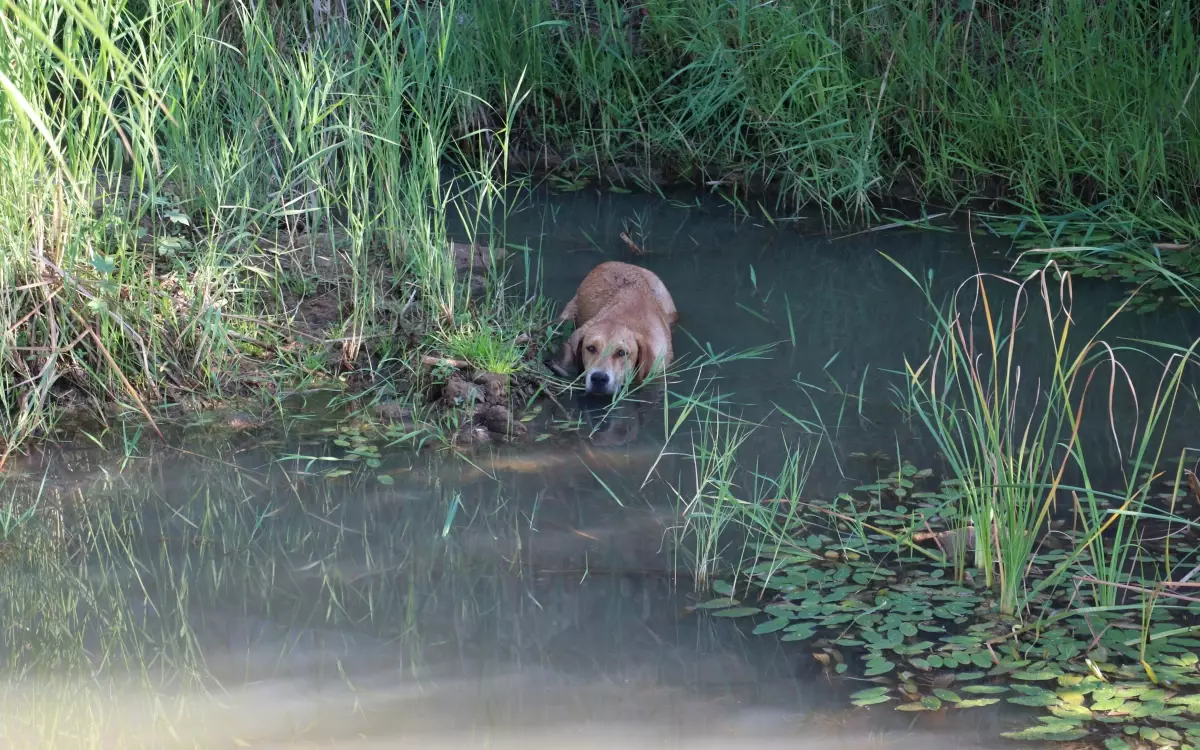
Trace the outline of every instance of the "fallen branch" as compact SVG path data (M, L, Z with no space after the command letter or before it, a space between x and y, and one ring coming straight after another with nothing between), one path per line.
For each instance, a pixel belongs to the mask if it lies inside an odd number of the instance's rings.
M425 366L434 367L448 365L457 369L467 370L472 368L472 365L467 361L429 355L424 355L421 361Z
M624 232L621 232L619 236L629 249L632 252L637 255L643 255L645 251Z

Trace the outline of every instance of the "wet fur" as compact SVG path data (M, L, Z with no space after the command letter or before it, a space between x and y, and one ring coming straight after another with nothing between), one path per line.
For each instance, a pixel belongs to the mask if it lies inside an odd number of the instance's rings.
M599 371L609 373L613 392L624 386L646 380L669 365L673 357L672 328L679 317L672 299L664 284L655 274L643 268L619 262L605 262L593 269L580 284L576 294L563 309L558 321L573 320L577 328L565 344L562 367L569 373L583 373L590 393L589 374Z

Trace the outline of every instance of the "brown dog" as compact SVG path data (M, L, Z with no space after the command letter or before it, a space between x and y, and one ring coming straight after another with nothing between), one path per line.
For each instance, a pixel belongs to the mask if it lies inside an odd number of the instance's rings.
M660 279L649 270L619 262L605 262L593 269L581 283L576 294L563 309L558 321L573 320L577 327L566 343L562 364L569 373L583 371L586 393L613 395L623 386L644 380L666 368L673 356L671 327L679 318L670 294Z

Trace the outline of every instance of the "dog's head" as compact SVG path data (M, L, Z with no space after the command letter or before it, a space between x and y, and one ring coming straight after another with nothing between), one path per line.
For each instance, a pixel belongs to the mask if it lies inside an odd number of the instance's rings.
M587 394L612 395L631 382L635 377L644 378L648 376L655 356L649 343L644 336L625 326L609 321L593 321L578 329L569 338L565 348L565 364L571 371L582 371Z

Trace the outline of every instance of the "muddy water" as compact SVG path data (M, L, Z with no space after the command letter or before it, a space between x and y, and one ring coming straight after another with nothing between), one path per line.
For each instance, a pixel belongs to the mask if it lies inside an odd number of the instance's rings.
M332 478L324 475L345 452L335 426L306 407L257 435L228 437L202 427L180 429L165 445L126 441L102 450L83 442L33 457L23 466L47 513L22 545L7 545L0 571L4 672L0 734L6 747L102 748L651 747L950 748L1001 747L998 735L1013 717L1001 709L912 717L883 708L847 712L845 696L864 684L829 679L802 646L747 635L744 626L693 612L687 540L680 542L680 497L687 493L689 461L662 453L663 406L634 407L623 427L460 457L436 448L417 454L380 445L379 465ZM736 225L721 210L580 193L516 216L509 226L509 242L539 248L545 291L564 301L585 272L602 258L629 258L617 236L636 219L648 254L637 259L664 277L684 318L677 346L684 358L782 341L769 359L730 362L698 372L705 390L725 396L724 410L767 423L745 448L766 467L781 458L781 437L795 445L805 433L772 407L826 425L834 447L814 466L813 493L871 477L849 454L928 450L891 405L885 370L924 353L924 297L874 250L883 248L921 277L952 286L975 271L963 235L884 233L837 241L804 237L804 229ZM1185 334L1183 318L1167 315L1134 323L1126 335ZM1106 316L1107 294L1098 288L1075 308L1080 319ZM678 434L667 452L686 452L702 426ZM692 392L687 379L672 392Z

